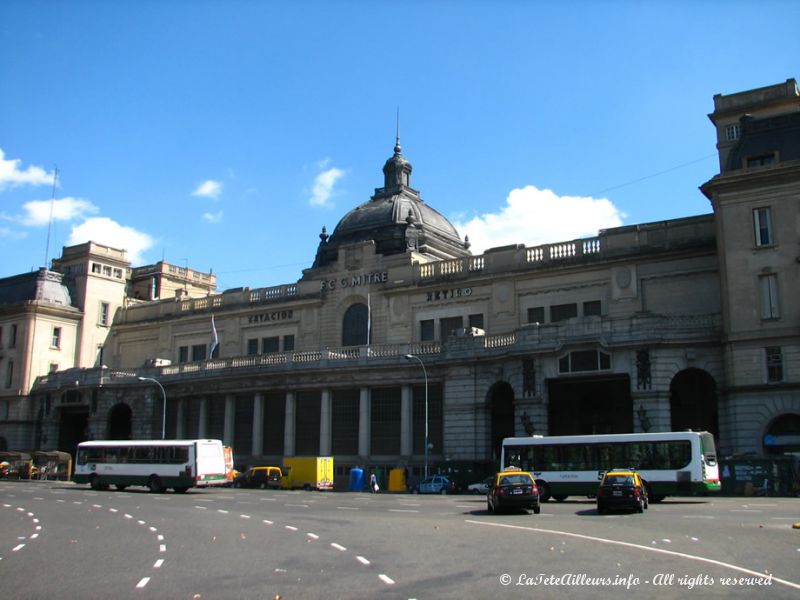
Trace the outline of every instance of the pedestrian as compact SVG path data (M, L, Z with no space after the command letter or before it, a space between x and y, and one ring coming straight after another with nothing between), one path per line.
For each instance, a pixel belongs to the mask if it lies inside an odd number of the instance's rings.
M378 493L379 489L379 487L375 473L373 472L370 477L370 488L372 493Z

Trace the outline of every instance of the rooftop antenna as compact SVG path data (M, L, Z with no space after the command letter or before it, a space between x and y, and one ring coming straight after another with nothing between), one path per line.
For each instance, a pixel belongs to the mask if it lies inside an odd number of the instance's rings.
M48 268L50 238L53 220L54 205L58 171L57 165L54 165L53 179L53 183L51 197L50 210L46 243L46 249L44 263L45 270Z

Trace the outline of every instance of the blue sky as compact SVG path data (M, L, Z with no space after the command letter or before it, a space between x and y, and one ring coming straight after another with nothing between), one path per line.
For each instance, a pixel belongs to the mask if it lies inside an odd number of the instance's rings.
M531 245L592 236L601 228L709 213L712 207L696 188L718 172L713 128L708 118L715 93L732 93L800 77L800 3L788 1L600 2L428 2L70 1L3 0L0 13L0 277L27 272L60 254L62 246L92 240L127 249L134 266L162 260L216 273L220 290L239 286L262 287L297 281L312 263L323 224L330 233L347 211L368 199L382 183L381 167L393 150L398 106L403 154L413 165L412 186L472 241L474 252L511 243ZM58 166L58 184L53 195L53 167Z

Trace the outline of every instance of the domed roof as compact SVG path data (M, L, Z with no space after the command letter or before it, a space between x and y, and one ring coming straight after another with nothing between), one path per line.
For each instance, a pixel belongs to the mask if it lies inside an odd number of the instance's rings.
M387 160L383 168L384 176L384 187L376 189L373 198L348 212L339 222L329 238L324 227L314 266L319 268L337 260L339 245L373 240L376 245L376 253L386 255L416 252L435 258L443 259L469 255L468 243L460 240L457 230L443 215L422 201L418 192L409 186L412 166L402 155L398 138L392 157Z

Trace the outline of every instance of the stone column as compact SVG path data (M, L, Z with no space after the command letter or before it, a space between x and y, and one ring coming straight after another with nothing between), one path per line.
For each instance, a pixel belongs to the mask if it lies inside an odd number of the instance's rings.
M284 452L284 456L295 456L295 414L296 398L294 392L289 391L286 395L285 414Z
M254 456L261 456L263 453L263 422L264 400L264 394L258 391L254 396L252 433L252 445L251 454Z
M413 452L413 429L412 425L413 393L413 388L409 385L404 385L401 389L401 403L400 428L401 444L400 455L406 457L410 457Z
M176 432L175 439L183 439L185 435L185 428L184 424L185 420L185 407L186 399L178 399L176 403Z
M360 457L367 457L370 453L370 447L371 425L370 417L371 413L370 408L370 392L369 388L360 388L359 422L358 453Z
M320 447L319 451L321 456L330 456L332 453L332 395L330 389L324 389L321 394L320 413Z
M204 396L200 398L198 422L198 438L203 439L207 438L207 423L208 419L207 414L207 404L208 402L207 397Z
M233 447L234 443L235 405L235 396L232 394L226 394L225 399L224 428L224 434L223 439L225 445Z

